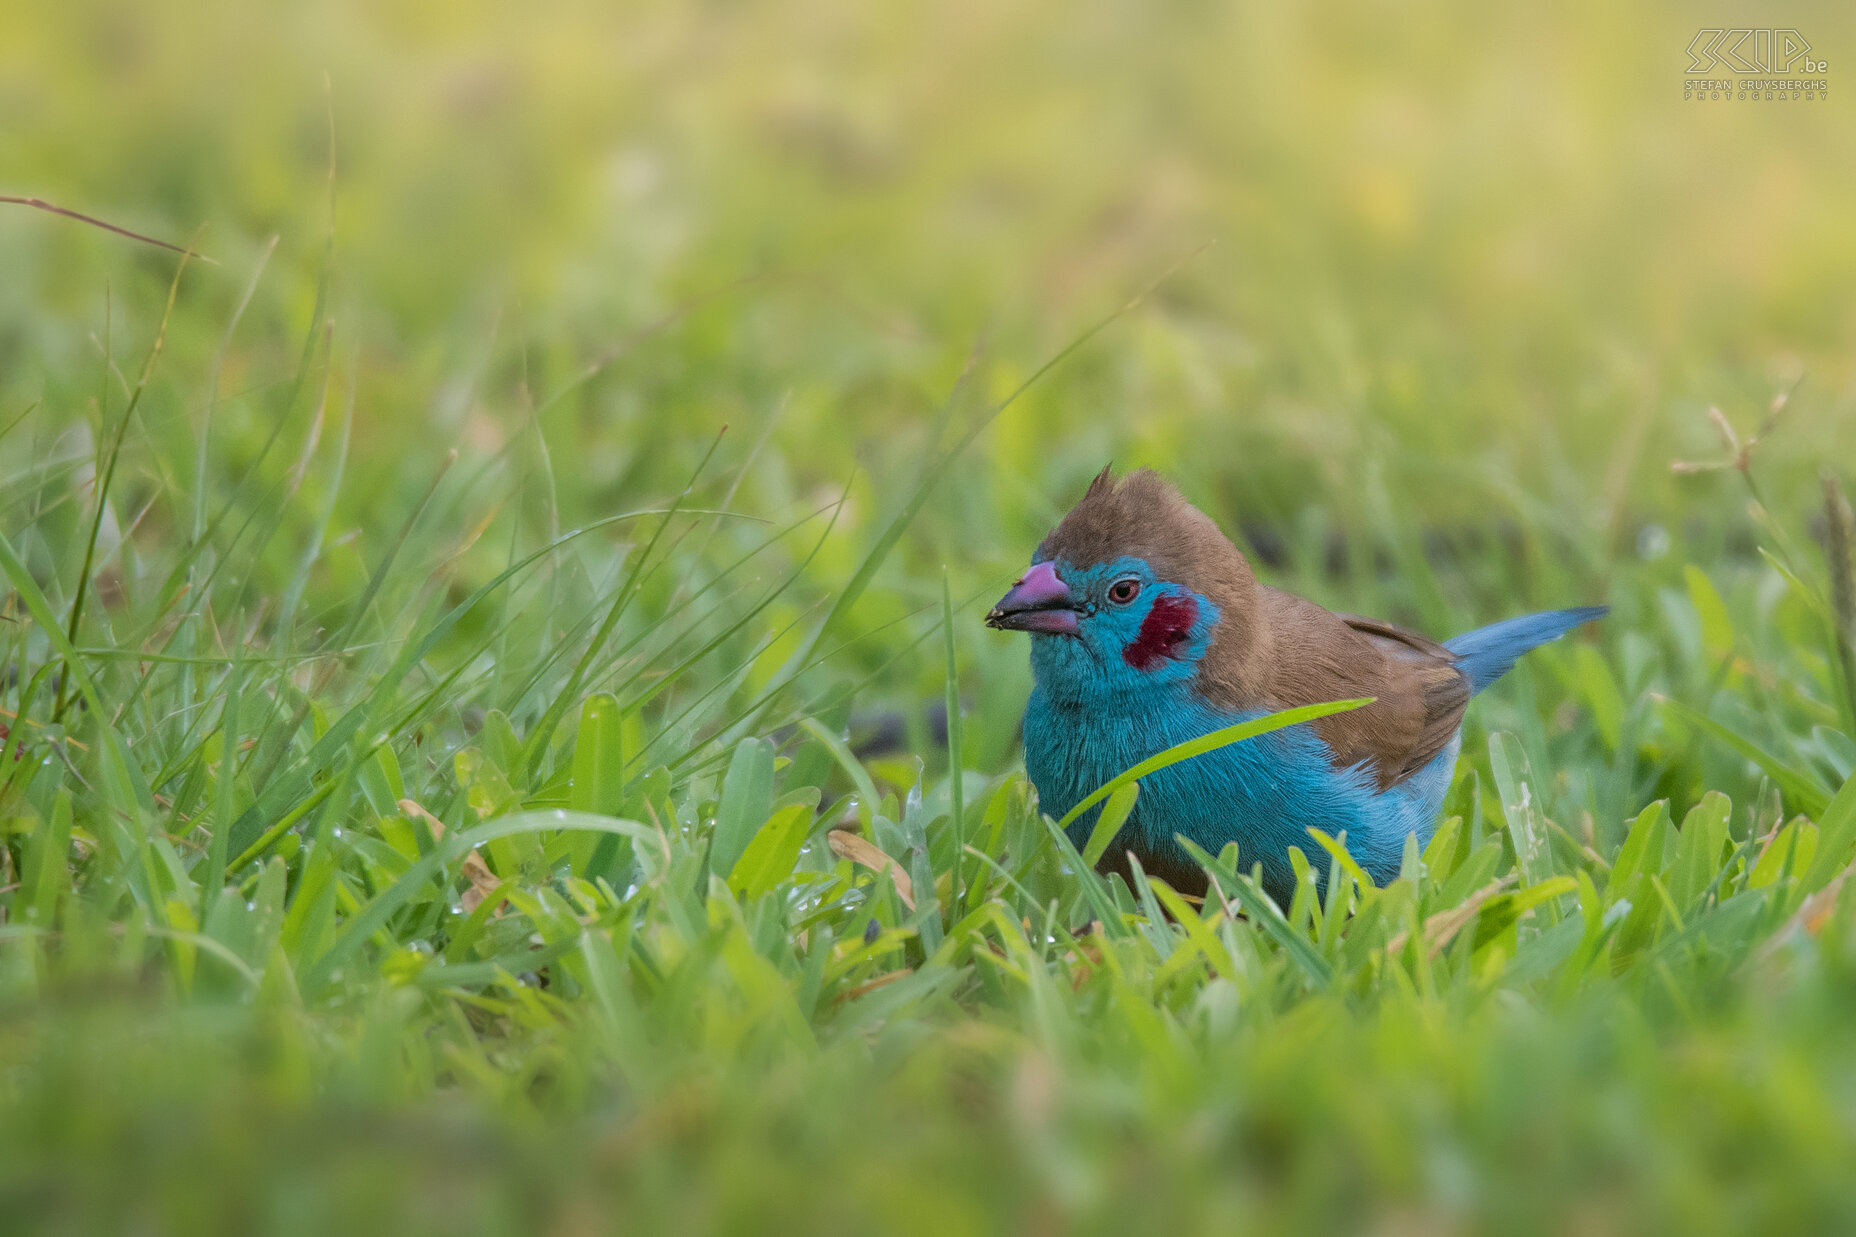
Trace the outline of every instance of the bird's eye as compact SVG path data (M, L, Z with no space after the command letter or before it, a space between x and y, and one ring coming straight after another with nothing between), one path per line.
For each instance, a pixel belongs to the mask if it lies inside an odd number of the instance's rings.
M1109 600L1116 605L1126 605L1135 599L1141 588L1140 580L1133 578L1123 578L1113 583L1110 587L1107 594Z

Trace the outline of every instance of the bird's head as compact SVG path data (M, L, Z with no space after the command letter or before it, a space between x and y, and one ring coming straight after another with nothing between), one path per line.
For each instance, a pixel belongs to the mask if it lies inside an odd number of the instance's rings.
M1032 632L1032 665L1040 686L1055 696L1083 700L1132 699L1155 687L1177 684L1196 675L1216 645L1221 663L1242 657L1255 607L1255 581L1245 558L1214 524L1153 471L1137 470L1117 482L1105 468L1078 503L1039 546L1030 568L986 617L992 628Z

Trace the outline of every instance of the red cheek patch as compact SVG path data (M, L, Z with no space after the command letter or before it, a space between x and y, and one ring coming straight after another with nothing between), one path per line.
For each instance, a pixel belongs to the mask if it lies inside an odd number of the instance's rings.
M1143 621L1137 637L1123 649L1122 655L1125 662L1138 671L1148 671L1163 659L1172 657L1176 648L1188 638L1198 617L1198 606L1191 596L1167 594L1157 598Z

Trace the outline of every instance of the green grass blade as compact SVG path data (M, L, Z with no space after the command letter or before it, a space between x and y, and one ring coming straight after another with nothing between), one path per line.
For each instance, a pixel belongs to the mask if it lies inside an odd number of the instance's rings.
M1083 813L1125 785L1173 765L1230 745L1293 725L1352 710L1373 703L1374 699L1369 697L1315 704L1286 710L1217 730L1169 748L1136 764L1101 786L1074 806L1058 823L1059 828L1066 828Z
M1787 764L1705 714L1667 697L1659 697L1659 705L1665 712L1754 763L1766 772L1791 800L1794 809L1814 818L1823 813L1830 800L1830 793L1809 770Z
M965 849L964 754L958 667L953 606L947 568L944 564L942 572L942 620L945 659L944 698L950 815L949 825L953 840L949 898L949 908L960 906L962 898L962 869ZM1094 857L1087 860L1093 867Z
M1250 919L1260 925L1311 982L1319 988L1328 988L1334 977L1333 967L1308 938L1293 927L1280 910L1253 883L1248 876L1236 872L1233 867L1210 855L1190 839L1176 834L1176 840L1192 859L1212 876L1225 896L1236 901Z
M367 904L345 923L331 947L299 972L299 983L306 996L318 993L328 985L332 974L412 898L423 884L462 859L469 852L492 841L521 835L577 830L620 835L655 845L660 835L644 824L566 811L541 811L510 814L463 832L448 834L433 851L407 868L393 885Z
M1819 831L1816 850L1803 878L1803 893L1810 894L1822 889L1851 863L1852 850L1856 850L1856 777L1850 777L1816 817Z
M1082 853L1084 863L1091 868L1096 867L1111 843L1132 812L1140 789L1139 781L1130 781L1112 791L1093 828Z
M772 742L762 739L744 739L736 747L723 784L709 856L708 870L725 877L732 872L757 831L767 822L772 808L774 784L774 752Z

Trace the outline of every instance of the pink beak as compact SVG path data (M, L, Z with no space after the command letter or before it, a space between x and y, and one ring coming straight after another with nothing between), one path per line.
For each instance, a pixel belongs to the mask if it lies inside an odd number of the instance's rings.
M996 629L1025 631L1046 634L1077 635L1079 619L1074 597L1050 562L1035 564L994 607L984 619L987 625Z

